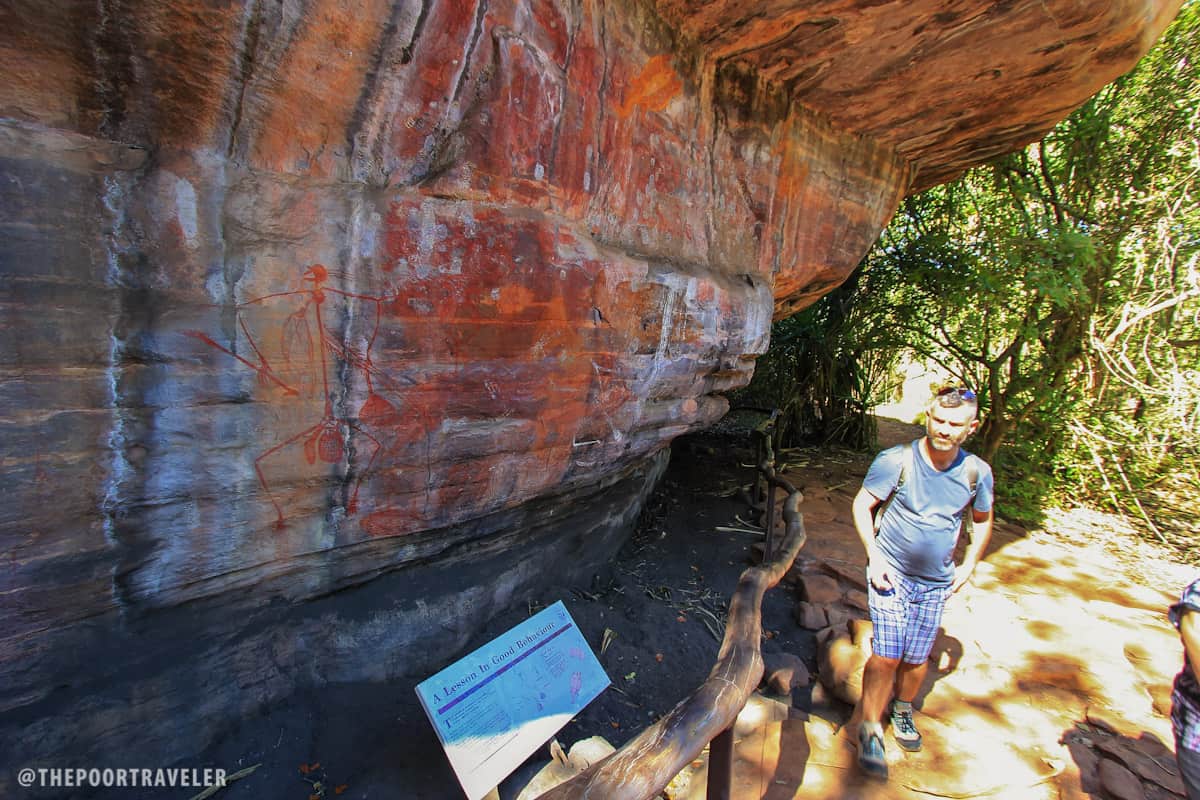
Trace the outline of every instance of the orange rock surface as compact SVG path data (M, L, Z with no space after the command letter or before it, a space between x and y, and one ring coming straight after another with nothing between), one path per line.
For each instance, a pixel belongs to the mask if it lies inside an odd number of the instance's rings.
M17 0L0 8L0 176L4 391L0 399L7 506L0 523L8 564L0 583L7 625L0 665L0 710L31 709L60 684L81 692L119 679L102 669L81 683L77 653L131 652L129 620L160 609L262 610L273 601L323 598L387 575L426 605L392 609L386 637L362 621L345 621L316 662L337 661L355 676L426 668L429 620L468 617L436 650L450 653L489 612L547 575L585 574L619 543L672 438L720 419L728 405L720 393L747 382L774 319L807 305L849 275L905 195L1036 138L1103 85L1131 67L1173 17L1179 2L804 2L325 0L143 0L89 3ZM191 679L154 665L188 661L233 686L261 670L246 638L247 654L151 647L144 670L175 686ZM488 566L487 559L543 541L532 532L559 529L578 537L531 560ZM272 644L284 664L330 629L315 618ZM377 665L347 657L366 640L422 653ZM450 581L402 572L460 558L473 565ZM250 708L317 677L259 681ZM112 702L122 720L181 712L181 708L142 710L127 699ZM486 584L473 616L461 613L464 594ZM49 729L46 749L65 748L65 732Z

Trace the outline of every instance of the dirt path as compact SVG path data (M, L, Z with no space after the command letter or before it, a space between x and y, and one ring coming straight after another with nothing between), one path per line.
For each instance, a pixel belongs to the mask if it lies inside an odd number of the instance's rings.
M808 713L791 710L783 720L744 727L739 745L739 798L1012 798L1016 800L1095 797L1166 798L1183 795L1175 770L1169 721L1170 683L1181 662L1181 645L1164 614L1192 571L1159 555L1104 517L1079 513L1051 515L1057 530L1028 532L1008 523L999 524L988 554L971 581L948 605L929 676L917 702L925 748L911 755L890 744L887 751L892 776L887 786L864 779L857 771L845 704L812 694ZM862 617L851 597L860 589L864 556L848 512L869 460L851 453L799 451L787 474L805 490L804 514L810 540L797 563L805 581L826 582L836 573L843 600L818 604ZM881 425L881 444L914 439L920 430L888 421Z
M738 727L736 778L738 799L982 797L1028 800L1117 796L1171 798L1173 760L1167 712L1170 684L1182 658L1178 638L1165 620L1165 609L1192 573L1121 531L1112 519L1077 512L1052 516L1044 532L1000 524L986 560L947 611L938 659L918 704L927 748L914 755L889 747L893 779L886 786L865 782L854 765L855 752L843 726L852 710L811 684L753 704ZM562 599L599 658L613 684L558 734L564 746L599 734L618 747L675 705L703 681L716 656L725 603L760 538L738 489L752 481L748 435L719 428L677 441L669 473L616 563L589 586L562 586L513 603L471 646L480 645L542 607ZM339 799L381 797L411 800L459 800L463 795L413 694L415 675L408 681L338 685L293 697L253 719L240 720L206 755L204 763L234 771L257 763L262 768L223 791L221 798L311 798L316 780L340 790ZM871 455L830 448L787 452L788 477L803 490L808 542L797 563L796 582L773 589L763 601L763 656L796 655L816 674L816 631L803 628L794 617L801 579L842 574L828 605L865 618L853 605L864 558L850 521L850 507ZM512 800L548 757L543 749L501 786L500 800ZM704 758L674 785L674 798L702 798ZM915 439L920 429L881 419L881 444ZM1100 794L1100 779L1133 781L1127 795Z

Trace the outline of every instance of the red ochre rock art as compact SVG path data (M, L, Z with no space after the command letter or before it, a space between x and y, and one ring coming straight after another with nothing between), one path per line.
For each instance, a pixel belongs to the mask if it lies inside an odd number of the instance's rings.
M308 464L340 464L363 443L353 439L366 439L366 462L357 470L345 509L348 514L354 515L363 474L369 474L382 445L366 428L387 425L399 420L394 406L376 392L371 353L379 328L383 298L356 294L325 287L329 272L323 264L313 264L302 274L303 289L254 298L237 306L241 313L237 324L253 361L196 330L185 332L233 358L256 372L261 386L280 388L287 397L299 398L302 392L289 381L307 386L309 395L319 389L318 402L324 402L320 420L267 449L254 460L254 469L277 515L277 526L284 526L284 514L264 472L273 456L296 456L288 448L300 449ZM321 315L328 296L375 305L373 323L360 353L338 344ZM349 369L360 372L367 396L355 417L341 417L335 414L329 376L331 355ZM265 341L258 341L245 322L245 309L279 299L298 306L288 314L279 331L269 331L267 339L277 339L278 358L267 358Z
M374 287L367 293L334 288L323 265L307 269L301 287L252 297L235 304L234 338L225 344L201 330L183 331L257 376L252 392L269 398L284 424L254 457L255 476L281 527L289 517L287 493L324 491L313 477L332 463L345 487L342 507L348 516L363 510L362 530L369 535L403 534L476 516L584 480L662 447L665 427L672 435L716 421L727 405L712 393L745 380L749 368L740 354L723 356L718 347L761 350L766 340L765 285L713 276L658 274L650 263L611 259L561 230L551 240L543 229L482 211L464 222L453 204L438 210L396 203L383 227L388 269L355 276ZM422 256L422 240L408 233L425 226L436 230L437 244ZM307 419L291 409L312 408ZM453 490L453 504L441 497Z
M1040 3L812 2L336 0L82 2L9 3L0 14L0 182L4 384L0 407L7 502L0 523L8 556L0 581L5 618L0 701L15 759L46 764L54 753L100 754L115 723L142 732L139 754L170 763L220 721L195 709L247 712L304 684L408 675L461 647L472 629L537 582L584 577L613 554L676 436L717 421L728 407L721 393L748 382L774 319L803 308L847 277L906 195L1037 138L1145 52L1177 11L1179 0L1048 0ZM125 687L66 728L46 722L31 739L21 721L78 708L97 686ZM380 593L378 619L343 614L349 589ZM173 625L207 634L245 624L229 647L167 636ZM219 702L199 692L214 684L253 688ZM184 616L213 613L207 628Z

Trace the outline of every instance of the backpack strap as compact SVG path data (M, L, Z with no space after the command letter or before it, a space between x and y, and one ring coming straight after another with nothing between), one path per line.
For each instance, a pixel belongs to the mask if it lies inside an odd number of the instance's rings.
M913 467L913 444L903 445L900 473L896 485L883 503L878 506L874 518L874 532L878 533L884 515L894 500L899 490L904 484Z
M896 485L883 503L878 506L874 516L874 531L878 533L884 515L894 500L900 488L905 482L913 467L913 448L910 443L903 449L900 474ZM969 484L970 498L963 510L963 521L969 533L973 527L973 521L966 510L972 507L976 498L979 469L979 463L977 457L972 454L966 454L965 473Z
M977 485L979 473L979 465L977 457L972 454L967 454L965 468L966 475L969 483L970 497L967 507L972 507L976 497Z
M974 533L974 525L972 512L976 496L976 492L979 470L979 460L972 454L967 454L967 460L965 466L965 470L969 485L970 493L970 498L962 513L962 530L968 537L973 539Z

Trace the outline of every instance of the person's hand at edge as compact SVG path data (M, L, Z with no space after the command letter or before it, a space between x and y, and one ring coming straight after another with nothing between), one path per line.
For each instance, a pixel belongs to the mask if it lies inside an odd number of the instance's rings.
M974 571L975 564L964 563L955 567L955 576L951 588L951 594L956 593L968 582Z
M893 589L893 585L890 574L890 567L885 559L879 558L870 560L868 567L868 575L871 583L877 591L888 591Z

